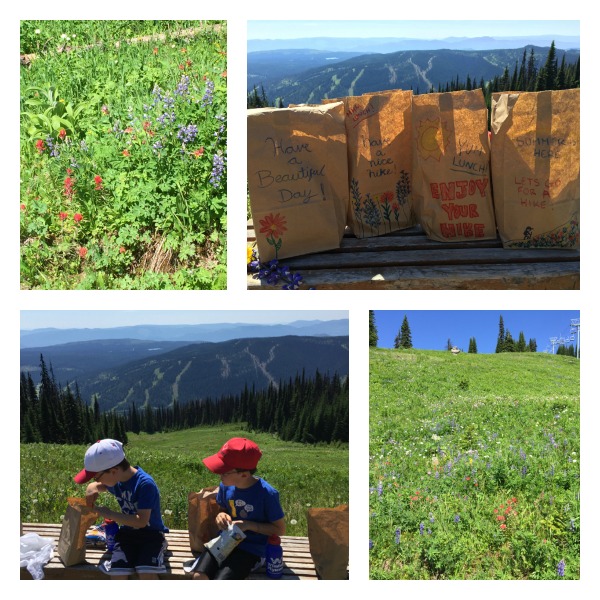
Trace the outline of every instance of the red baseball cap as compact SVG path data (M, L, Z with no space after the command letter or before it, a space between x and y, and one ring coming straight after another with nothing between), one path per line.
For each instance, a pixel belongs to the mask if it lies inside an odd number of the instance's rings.
M255 469L262 455L262 453L256 443L246 438L232 438L225 443L217 453L204 459L203 462L208 469L214 473L218 474L222 474L236 469L241 470L251 470Z

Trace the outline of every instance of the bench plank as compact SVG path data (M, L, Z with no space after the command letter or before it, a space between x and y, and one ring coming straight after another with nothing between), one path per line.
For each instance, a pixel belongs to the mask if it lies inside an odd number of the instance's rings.
M318 580L310 551L308 537L281 536L284 564L282 579L295 580ZM98 569L98 565L109 556L103 547L95 547L91 546L86 549L86 562L82 564L66 567L62 563L56 553L49 563L43 567L46 579L108 579L108 577ZM165 562L168 572L158 577L161 579L190 579L183 571L183 563L195 557L189 546L189 538L187 530L172 530L166 535L168 546L165 556ZM23 533L35 533L43 537L48 537L58 541L60 534L61 524L51 524L24 523L23 528ZM251 574L248 579L268 579L264 567L256 572ZM20 573L21 579L32 579L26 568L21 568Z
M578 250L548 249L504 249L500 240L465 241L454 243L429 240L418 226L413 228L381 236L359 239L348 233L344 236L340 248L331 251L283 259L282 263L289 267L292 272L299 272L303 278L302 290L312 287L322 289L580 289L580 254ZM247 288L251 290L268 290L277 288L261 282L248 271ZM249 244L255 240L254 230L249 220L247 232Z

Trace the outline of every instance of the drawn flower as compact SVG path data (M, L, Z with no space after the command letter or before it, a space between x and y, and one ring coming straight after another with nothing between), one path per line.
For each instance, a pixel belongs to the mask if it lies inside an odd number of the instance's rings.
M269 235L274 238L275 237L281 237L286 230L287 232L286 222L285 217L282 217L279 213L275 215L271 214L267 215L265 218L259 221L261 226L260 233L264 233Z

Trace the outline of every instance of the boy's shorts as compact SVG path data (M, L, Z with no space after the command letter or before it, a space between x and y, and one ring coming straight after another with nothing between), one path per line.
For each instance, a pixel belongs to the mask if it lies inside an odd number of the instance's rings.
M157 574L167 572L164 563L164 553L167 547L167 542L163 533L149 528L141 529L126 528L120 527L115 539L115 546L111 558L100 565L100 569L108 575L116 576L129 575L135 572Z
M190 567L188 572L197 572L206 574L209 579L222 580L245 580L252 571L261 566L264 560L260 557L237 548L219 565L216 559L206 550L198 557Z

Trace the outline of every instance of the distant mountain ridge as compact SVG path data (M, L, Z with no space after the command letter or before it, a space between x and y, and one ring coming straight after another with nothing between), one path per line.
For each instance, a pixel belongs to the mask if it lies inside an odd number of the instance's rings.
M93 395L97 395L101 410L125 410L134 402L139 407L146 405L153 407L169 406L176 400L181 403L208 397L219 399L224 395L241 393L245 386L259 390L304 373L310 379L317 371L347 377L349 369L349 336L289 336L247 338L216 342L185 344L173 342L158 345L129 340L77 342L72 344L21 349L21 371L30 372L35 384L39 381L39 367L34 371L31 367L39 362L39 355L43 354L46 367L51 368L57 382L62 386L69 384L73 390L76 382L83 399L89 403Z
M266 325L260 324L228 323L176 325L141 325L109 328L69 329L46 328L42 329L24 330L20 331L21 348L43 347L80 341L126 339L154 341L216 342L247 337L270 337L286 335L332 335L336 336L348 334L348 318L328 321L314 320L304 320L283 324Z
M546 34L531 36L510 36L494 37L490 36L472 37L453 37L426 40L401 37L369 38L345 38L327 37L284 39L249 39L247 43L247 52L278 50L305 49L328 51L371 53L369 52L386 53L395 52L403 50L432 50L436 49L477 50L509 49L532 44L549 47L554 40L557 49L580 49L580 36L575 36Z
M327 62L326 52L316 57L312 51L298 50L295 58L291 56L291 51L285 50L248 54L248 91L262 86L270 102L280 99L283 105L309 103L320 103L323 99L359 95L366 93L394 89L412 90L416 93L423 93L447 84L457 78L464 83L468 76L477 86L483 78L484 84L497 76L501 77L507 67L511 75L516 67L520 67L524 51L528 59L532 49L537 69L541 68L546 60L549 48L529 45L519 48L469 51L452 49L408 50L389 53L367 53L339 61ZM575 63L579 57L579 50L559 50L555 54L560 65L563 55L568 64ZM298 70L303 58L307 59L309 51L311 67L302 71ZM294 64L293 71L281 77L281 65ZM317 59L321 61L321 65L313 66Z

